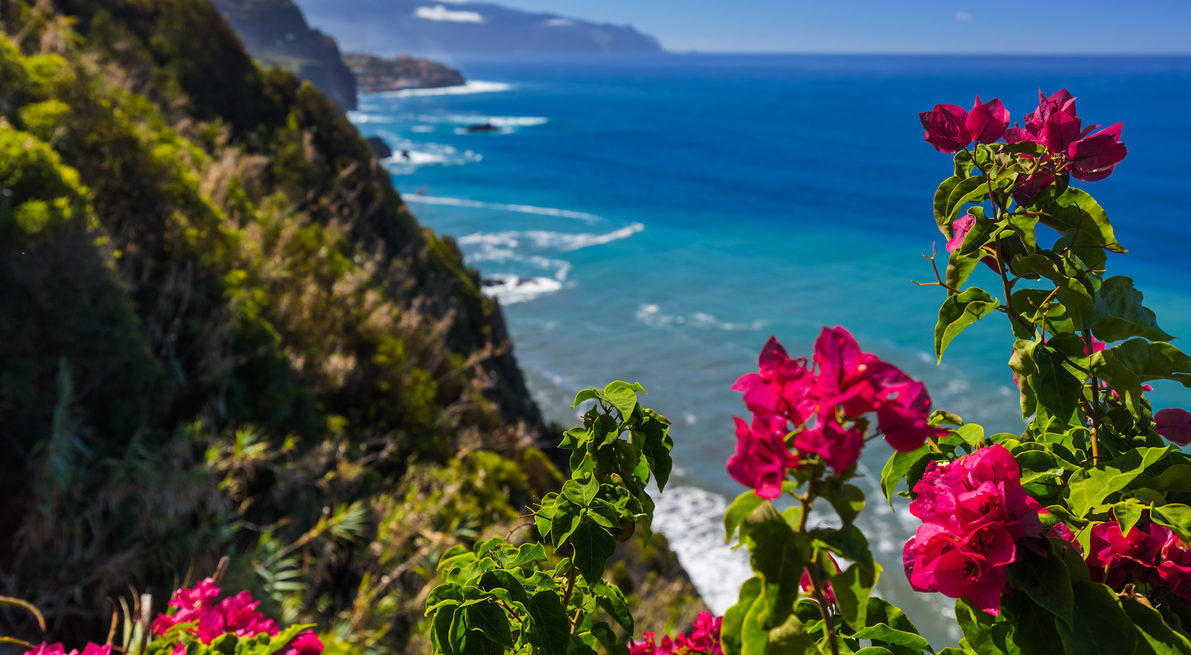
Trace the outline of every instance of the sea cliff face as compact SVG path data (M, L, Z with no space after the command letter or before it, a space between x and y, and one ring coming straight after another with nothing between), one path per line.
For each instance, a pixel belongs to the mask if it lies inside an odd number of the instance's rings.
M112 614L106 599L152 591L160 608L180 576L204 576L224 554L233 560L224 587L251 589L265 611L287 621L317 623L330 652L426 652L421 608L440 554L455 544L508 533L526 507L559 484L559 473L541 447L557 442L526 390L497 304L480 293L478 274L465 266L453 242L418 225L370 149L332 101L285 70L258 68L218 13L204 0L140 3L117 0L59 0L56 6L19 0L0 0L0 487L0 594L32 600L48 615L54 641L103 640ZM636 589L664 607L641 625L662 628L672 614L688 620L700 603L664 548ZM39 629L19 613L0 609L4 633L38 639Z
M299 8L289 0L211 0L240 37L249 53L265 65L281 67L310 82L343 109L356 109L356 80L340 55L338 46L332 37L309 27Z

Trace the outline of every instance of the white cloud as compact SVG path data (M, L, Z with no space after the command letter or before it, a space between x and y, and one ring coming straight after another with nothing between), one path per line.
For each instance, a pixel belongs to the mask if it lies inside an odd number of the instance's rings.
M566 27L575 25L574 21L569 19L568 18L554 18L548 19L545 23L546 26L557 27Z
M964 22L971 21L973 17L971 13L962 11L956 13L955 18L956 21Z
M472 11L449 10L444 5L440 4L432 7L426 6L418 7L414 13L415 17L427 20L436 21L458 22L471 23L484 23L484 18L480 13Z

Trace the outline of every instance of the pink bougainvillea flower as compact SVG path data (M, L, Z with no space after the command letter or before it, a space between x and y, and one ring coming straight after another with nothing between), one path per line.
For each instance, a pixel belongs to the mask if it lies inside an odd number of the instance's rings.
M1048 97L1044 96L1041 90L1039 90L1039 103L1036 110L1025 116L1023 137L1029 140L1041 141L1044 135L1046 123L1054 114L1064 114L1071 118L1076 118L1075 99L1065 88Z
M309 630L306 630L299 633L290 643L284 651L284 655L318 655L323 652L324 646L315 633Z
M665 636L658 642L656 633L646 631L643 635L643 640L629 643L629 655L722 655L720 640L722 617L714 617L708 612L699 612L698 618L694 621L689 636L681 633L673 638Z
M903 562L908 579L915 590L926 592L939 592L954 598L966 598L988 613L994 615L998 614L1000 597L1007 580L1005 565L992 565L980 551L966 546L972 545L952 534L938 524L924 523L918 530L914 538L907 543L903 553ZM984 540L996 544L994 552L1003 558L1007 547L1012 547L1012 541L1004 531L992 531Z
M968 113L965 124L968 132L972 140L987 144L997 141L1004 135L1010 119L1009 113L998 98L983 104L977 94L973 109Z
M1045 169L1041 169L1021 179L1015 187L1012 192L1014 200L1019 206L1028 206L1041 190L1053 183L1055 176L1052 171Z
M892 403L887 403L877 409L878 423L886 441L898 452L909 452L919 449L930 436L943 436L947 431L929 425L926 414L915 408Z
M24 655L79 655L79 651L76 649L66 652L64 646L60 643L50 644L42 643L25 652ZM87 643L82 652L82 655L111 655L112 649L111 644L107 644L101 645L93 643Z
M920 121L925 130L924 139L933 145L938 151L946 153L954 153L965 148L971 143L972 139L967 127L968 114L962 107L948 104L937 104L932 111L920 113Z
M1048 116L1038 140L1053 153L1065 153L1072 144L1079 140L1082 134L1081 121L1078 117L1062 112L1056 112Z
M1181 446L1191 445L1191 413L1181 409L1169 408L1160 411L1154 416L1155 422L1155 431L1172 442Z
M1127 148L1120 140L1123 123L1118 123L1072 143L1067 147L1067 153L1070 159L1070 170L1073 177L1086 181L1095 181L1103 179L1112 173L1114 169L1127 155Z
M856 428L846 428L833 420L823 420L816 426L803 429L794 435L794 446L799 452L819 455L838 475L851 468L859 459L865 436Z
M1038 516L1043 507L1027 495L1020 481L1020 466L1004 446L994 445L949 462L931 462L913 490L915 497L910 506L911 513L924 521L914 536L904 547L903 560L911 586L920 591L938 591L952 597L966 598L988 613L996 615L1001 593L1007 581L1007 567L1015 558L1019 541L1040 537L1043 529Z
M773 415L757 414L751 425L739 418L735 418L737 442L736 452L728 459L727 468L731 476L743 485L753 488L757 496L770 500L779 497L787 469L798 465L798 458L789 451L784 442L786 432L786 419Z
M693 623L693 629L688 638L688 647L698 652L722 654L720 643L720 636L722 625L722 617L716 617L706 611L701 611Z
M1120 526L1114 520L1094 526L1091 530L1089 548L1086 559L1094 579L1116 588L1130 581L1152 583L1160 580L1159 567L1162 550L1173 535L1168 528L1152 522L1144 521L1132 527L1126 535L1122 535Z
M776 338L771 336L761 351L758 361L758 372L742 375L731 388L744 393L744 400L750 411L755 413L784 414L796 423L803 423L810 415L816 402L809 396L814 376L807 370L805 358L791 359Z
M179 588L167 605L177 610L171 615L159 614L151 624L153 634L162 635L178 624L193 624L192 632L205 644L209 644L223 634L232 633L240 637L251 637L261 634L276 636L280 632L275 622L256 611L259 602L253 600L249 592L242 592L216 603L220 591L211 578L206 578L190 589Z
M224 627L222 632L230 632L242 637L250 637L259 634L266 634L273 636L279 634L279 630L275 622L256 611L260 601L255 601L247 591L243 591L220 602L218 609L223 618Z
M813 593L813 582L811 578L809 570L804 570L799 583L800 590L809 595ZM835 604L836 600L832 586L829 582L825 582L823 592L825 601L829 604ZM833 575L841 570L836 560L829 553L827 556L829 561L827 575Z

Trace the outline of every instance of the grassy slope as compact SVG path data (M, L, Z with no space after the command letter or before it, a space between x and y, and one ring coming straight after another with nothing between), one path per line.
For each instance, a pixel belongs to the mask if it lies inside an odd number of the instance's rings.
M110 615L104 598L125 594L130 584L163 598L182 571L208 572L221 554L233 556L230 585L253 589L283 619L317 622L334 650L425 651L417 626L438 555L455 543L506 532L525 505L557 483L554 469L538 449L544 430L514 362L498 305L483 296L451 240L418 226L357 134L328 99L285 72L258 70L216 13L203 1L62 0L56 10L36 11L24 0L0 0L0 214L0 528L1 593L29 598L47 612L56 638L102 638ZM622 568L655 610L646 627L690 619L698 602L665 548Z

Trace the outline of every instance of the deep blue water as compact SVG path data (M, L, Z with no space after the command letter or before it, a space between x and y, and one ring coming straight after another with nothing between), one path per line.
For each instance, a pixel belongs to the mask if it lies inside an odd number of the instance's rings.
M676 490L663 495L659 520L715 609L724 609L744 575L742 559L718 549L722 503L742 490L722 468L735 443L730 415L745 413L731 382L755 365L756 352L772 333L794 354L806 354L821 326L843 324L869 350L925 380L936 404L997 431L1021 431L1015 390L1006 363L1011 342L1004 317L990 317L958 338L939 367L930 353L941 290L911 284L934 278L924 254L944 245L929 210L934 188L950 173L951 161L924 142L916 114L942 102L970 107L975 95L1002 98L1016 121L1034 108L1039 87L1048 94L1065 86L1075 94L1084 124L1122 122L1129 156L1107 180L1082 185L1103 203L1130 255L1110 257L1109 273L1132 276L1168 333L1191 336L1191 208L1185 194L1191 138L1181 119L1191 101L1191 58L1102 58L672 55L637 59L493 59L456 62L480 92L448 95L365 95L353 119L366 135L381 135L400 154L389 163L394 182L424 224L457 238L466 256L486 277L498 279L518 358L549 416L573 422L569 402L576 390L615 379L639 380L650 392L648 403L675 421ZM931 615L950 601L910 596L900 569L900 549L916 524L887 511L874 487L867 530L886 567L882 592L913 608L911 614L937 640L947 636L930 626ZM1153 396L1156 406L1191 406L1191 394L1162 385ZM890 451L875 441L863 458L872 482ZM977 273L972 282L997 290L992 274ZM487 123L499 132L468 132L466 126Z

